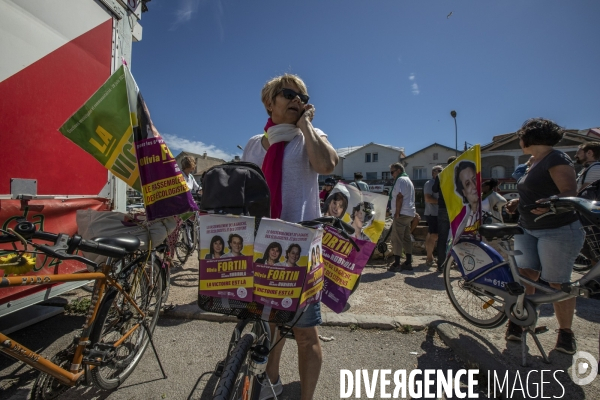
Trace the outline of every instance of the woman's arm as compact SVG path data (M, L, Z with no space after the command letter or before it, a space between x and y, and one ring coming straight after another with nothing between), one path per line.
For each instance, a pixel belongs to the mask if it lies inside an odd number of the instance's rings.
M320 136L314 128L311 122L314 115L314 106L309 104L305 106L305 112L300 118L296 125L300 128L304 136L306 148L310 164L315 171L320 174L329 174L333 171L339 160L338 155L326 138Z
M550 174L555 184L559 190L558 197L565 197L576 196L577 193L576 188L577 187L576 180L576 176L574 168L568 165L557 165L549 169Z

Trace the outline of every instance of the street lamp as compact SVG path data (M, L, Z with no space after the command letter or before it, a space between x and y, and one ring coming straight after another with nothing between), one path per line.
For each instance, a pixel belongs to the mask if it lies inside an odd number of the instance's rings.
M450 114L454 120L455 126L455 155L458 156L457 135L457 127L456 118L457 114L455 110L452 110Z

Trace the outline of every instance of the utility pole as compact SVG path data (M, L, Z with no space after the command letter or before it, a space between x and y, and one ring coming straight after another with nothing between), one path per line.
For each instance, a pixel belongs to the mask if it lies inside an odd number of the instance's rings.
M458 147L457 142L458 144L457 137L457 125L456 118L457 114L455 110L452 110L450 114L454 120L455 128L455 155L458 156Z

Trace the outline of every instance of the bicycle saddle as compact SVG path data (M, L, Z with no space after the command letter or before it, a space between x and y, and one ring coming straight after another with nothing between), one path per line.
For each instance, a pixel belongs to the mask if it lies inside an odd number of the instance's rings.
M121 248L128 252L132 252L136 250L140 247L140 240L136 236L130 235L119 235L121 236L103 237L98 237L91 239L97 243L109 245Z
M506 236L510 236L524 233L523 228L517 225L506 225L492 224L490 225L483 225L479 227L479 233L483 236L488 240L492 240L496 238L501 238Z

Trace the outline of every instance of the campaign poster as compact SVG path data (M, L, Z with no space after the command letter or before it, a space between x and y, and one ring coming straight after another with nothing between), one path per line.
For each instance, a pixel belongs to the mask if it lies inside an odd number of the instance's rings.
M481 164L480 145L477 144L462 154L439 174L440 185L447 208L451 226L452 243L455 244L461 235L466 234L475 234L481 224Z
M327 198L325 202L325 215L335 216L350 224L355 230L351 236L360 250L355 249L352 243L331 227L325 227L322 244L324 267L324 282L322 302L335 312L341 313L344 309L355 285L368 261L383 231L385 224L385 216L388 197L378 193L360 191L355 186L338 183Z
M355 230L353 238L376 243L381 235L385 225L385 216L388 197L379 193L369 192L363 192L353 186L338 182L324 202L324 215L337 217L350 224Z
M305 279L308 273L312 272L310 259L314 241L321 231L274 219L262 218L255 240L254 255L254 301L268 307L288 311L294 311L299 307L301 295L305 286ZM315 285L320 284L313 279Z
M199 217L199 295L251 302L253 293L253 274L254 232L255 221L254 217L206 214Z
M308 272L304 284L299 307L302 308L310 304L318 302L321 298L324 281L324 275L322 243L323 232L322 230L318 230L312 241L310 251Z
M345 239L337 230L329 226L325 226L322 240L324 269L324 284L322 298L322 302L333 311L340 314L344 309L355 285L368 261L375 247L375 243L369 241L358 239L354 239L360 251L357 251L349 240Z
M152 122L148 108L130 72L126 68L126 75L129 105L136 153L143 198L148 220L152 220L185 213L199 210L192 196L190 190L176 161L160 134Z

